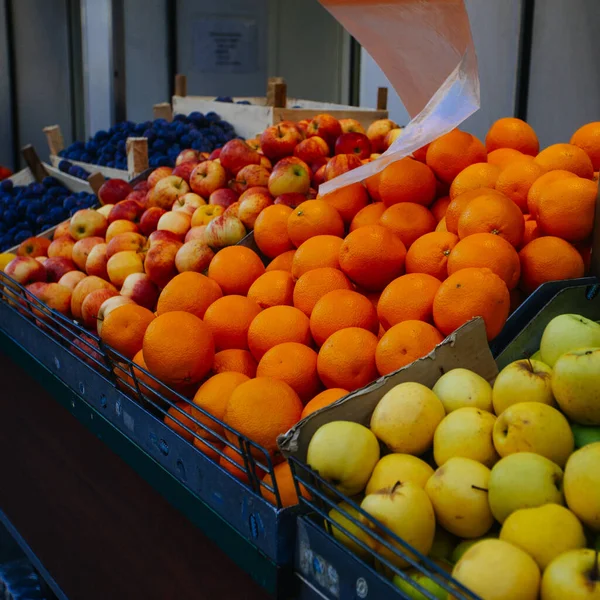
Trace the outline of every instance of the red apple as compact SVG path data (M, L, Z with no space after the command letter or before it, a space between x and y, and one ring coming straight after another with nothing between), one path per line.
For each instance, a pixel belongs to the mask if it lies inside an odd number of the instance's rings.
M368 137L364 134L355 132L347 132L339 136L335 144L335 154L353 154L362 160L368 158L371 153L371 144Z
M130 298L139 305L153 311L155 310L157 301L159 296L159 289L146 273L131 273L124 281L120 292L122 296Z
M193 191L198 194L204 199L209 197L211 193L218 189L226 186L227 180L227 175L223 166L217 162L209 160L198 164L191 174L190 179L190 186Z
M120 179L107 179L98 190L98 198L101 204L116 204L121 201L124 200L133 189L129 183Z
M192 192L189 192L175 201L172 208L172 211L179 212L185 212L191 216L197 208L206 204L205 200L197 194Z
M297 193L286 193L279 196L275 199L274 204L282 204L290 207L295 208L307 200L307 196L305 194Z
M108 279L107 264L108 260L107 251L107 244L99 244L93 247L88 256L85 266L85 272L89 275L93 275L104 279Z
M97 321L100 308L106 300L119 294L115 290L107 289L97 289L88 294L83 301L81 308L81 321L86 328L94 330L97 328Z
M153 207L146 210L143 214L140 220L139 228L142 233L147 236L156 230L158 222L161 216L167 212L165 209L158 207Z
M127 220L138 224L140 218L144 211L144 206L135 200L127 199L115 204L108 216L108 222L109 224L117 220ZM141 192L133 192L137 194Z
M147 249L148 241L145 237L138 233L134 232L125 232L112 238L107 245L106 250L106 257L109 259L118 252L129 251L133 251L142 253Z
M222 148L217 148L211 152L208 158L210 160L216 160L220 158L220 156Z
M135 201L143 207L145 207L146 200L147 196L147 191L135 190L126 197L125 201Z
M310 164L311 174L315 174L322 166L326 165L329 161L329 157L320 157L320 158L316 160Z
M175 260L178 250L183 245L179 242L169 241L165 241L151 244L144 263L144 269L152 281L160 288L164 288L169 281L178 274L175 264Z
M134 185L134 191L139 191L143 193L147 193L149 189L149 186L147 180L143 180Z
M270 171L272 170L272 162L265 156L261 154L260 157L260 165Z
M234 139L229 141L223 146L219 157L221 164L226 170L235 175L246 165L255 164L260 164L260 154L249 146L241 139Z
M260 147L265 156L272 160L276 161L286 156L291 156L294 152L295 147L302 141L303 137L300 131L294 124L288 122L285 122L269 127L260 135Z
M270 172L265 168L260 165L249 165L242 168L238 173L235 180L230 181L229 185L236 193L240 194L252 187L263 186L267 186L269 178Z
M191 214L184 212L176 212L172 211L164 214L159 220L157 229L170 231L177 235L180 240L184 239L185 235L189 230L191 226Z
M364 128L358 120L349 118L350 119L340 119L339 122L343 133L347 133L352 132L366 134L366 132Z
M123 233L136 233L139 231L139 227L131 221L125 220L117 220L109 225L105 235L105 240L108 244L114 237Z
M239 200L229 206L222 214L224 216L232 216L237 218L238 216L238 211L240 204Z
M188 271L192 271L200 273L204 272L208 267L214 255L213 250L207 245L205 241L196 239L186 242L178 251L176 255L175 262L176 268L180 273Z
M302 160L307 164L311 164L325 157L329 157L329 147L327 143L324 139L318 136L313 136L302 141L294 148L294 155Z
M42 237L30 237L23 241L19 246L17 250L17 256L29 256L33 258L46 256L51 242L48 238Z
M310 187L310 168L298 164L290 163L281 165L281 162L274 167L269 179L269 192L275 197L285 193L299 193L306 194Z
M241 220L233 216L222 215L209 223L206 230L206 241L209 246L215 250L236 244L244 238L246 234L246 230Z
M239 199L238 193L234 191L229 188L222 188L216 190L210 194L209 201L209 205L218 205L223 207L224 209L228 207Z
M191 174L195 168L199 163L199 161L187 161L175 167L173 172L173 176L177 176L183 178L188 184L190 180Z
M159 242L166 242L173 241L181 244L179 236L172 232L167 230L157 230L150 234L148 238L148 245L151 246Z
M331 150L334 146L336 139L342 134L342 130L339 121L332 116L327 114L321 114L314 117L308 126L307 131L307 137L319 136L325 140Z
M326 165L323 165L314 173L311 179L311 186L318 189L318 187L326 181Z
M69 229L70 234L73 239L78 240L88 237L96 236L103 237L107 230L108 222L106 218L95 210L89 209L83 209L76 212L71 219Z
M5 274L13 279L22 285L26 285L37 282L46 282L47 278L46 268L34 258L30 257L17 256L8 263L4 269Z
M308 129L309 124L310 126L310 119L303 119L295 123L298 129L299 129L304 136L306 136Z
M147 183L147 191L150 191L160 180L172 175L173 169L167 166L162 166L157 168L148 176Z
M70 316L71 297L72 293L71 289L54 282L55 283L35 283L28 285L26 289L52 310L55 310L68 317ZM49 320L47 314L41 311L33 309L33 311L39 318Z
M273 199L268 195L261 192L247 196L244 200L240 200L238 211L238 217L241 221L246 229L249 230L253 229L256 220L263 209L273 204Z
M183 178L170 175L159 180L148 194L148 207L157 206L169 210L177 199L190 191L189 186Z
M81 271L85 270L86 262L91 251L96 245L104 243L104 238L100 237L87 237L89 238L84 238L76 242L72 250L72 259L73 261Z
M59 279L58 283L72 290L74 290L78 283L82 280L86 278L86 274L82 272L74 270L76 271L70 271L66 273Z
M385 142L385 136L393 129L398 128L398 125L393 121L389 119L381 119L375 121L369 125L366 134L371 143L372 152L379 153L386 151Z
M339 154L330 159L325 168L325 176L327 181L328 181L344 173L359 167L362 165L361 159L353 154Z
M70 223L70 219L59 224L56 228L53 235L53 240L54 240L60 237L66 236L71 237L69 231Z
M186 162L200 162L200 155L199 151L192 149L183 149L178 155L175 162L176 167Z
M112 284L107 281L95 276L86 276L77 284L73 290L71 298L71 313L73 318L77 320L81 318L81 308L84 301L88 294L97 289L110 289L116 291L116 289ZM68 274L64 277L68 277Z
M75 263L71 259L60 256L49 258L43 263L47 273L47 278L48 282L58 282L66 273L77 270Z
M206 225L199 225L201 226L192 227L187 233L184 239L185 244L186 243L193 240L200 240L205 241L205 235Z

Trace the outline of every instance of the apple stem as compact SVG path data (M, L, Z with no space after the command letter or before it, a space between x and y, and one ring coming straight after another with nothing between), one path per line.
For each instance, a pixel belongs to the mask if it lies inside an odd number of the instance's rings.
M392 488L391 492L394 493L398 487L399 487L403 484L399 481L397 481Z
M526 357L528 358L526 359L529 366L531 372L533 373L534 371L533 365L530 357Z
M488 489L484 488L475 485L471 485L472 489L475 489L481 491L488 492Z

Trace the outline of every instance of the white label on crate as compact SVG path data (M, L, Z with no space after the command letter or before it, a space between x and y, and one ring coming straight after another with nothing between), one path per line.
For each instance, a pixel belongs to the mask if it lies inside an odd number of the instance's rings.
M230 73L250 73L258 70L258 31L256 19L244 17L219 17L209 16L196 19L193 26L194 36L193 48L195 65L200 72L225 74Z

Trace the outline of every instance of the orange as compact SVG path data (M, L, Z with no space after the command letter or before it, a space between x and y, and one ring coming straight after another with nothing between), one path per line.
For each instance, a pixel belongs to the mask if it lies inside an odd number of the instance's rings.
M451 200L463 193L467 191L483 188L494 188L501 171L500 167L496 165L480 162L468 166L458 174L451 184L449 192L449 196Z
M378 377L375 361L375 353L378 341L376 335L362 328L350 327L336 332L328 338L319 351L317 365L318 372L322 382L328 388L341 388L346 389L350 392L363 387Z
M502 169L516 161L523 160L527 156L520 152L511 148L500 148L488 153L488 164L496 165Z
M232 476L247 484L251 482L248 475L248 468L252 468L250 465L246 466L246 463L240 451L235 448L226 445L222 450L218 460L220 466L228 472ZM255 473L261 477L264 476L264 470L254 466ZM208 448L206 444L204 448Z
M399 238L408 250L413 242L421 236L434 231L437 223L431 211L421 205L408 202L404 202L392 206L385 211L380 219L379 224L387 228Z
M367 178L364 182L369 195L374 202L381 202L381 197L379 193L379 187L381 172L379 172Z
M344 223L338 211L330 204L321 200L308 200L295 208L292 212L288 219L287 226L287 230L289 238L296 247L300 246L303 242L310 238L320 235L332 235L340 237L344 237Z
M377 308L377 313L381 324L386 330L400 322L411 320L432 322L433 300L441 282L433 276L426 274L414 273L402 276L392 282L385 288L380 297Z
M342 239L336 236L324 235L311 238L302 244L297 250L293 259L291 272L294 278L298 279L305 273L313 269L328 267L339 269L339 254L342 243Z
M305 273L297 280L293 292L293 305L305 314L310 317L316 303L327 293L339 289L352 290L353 286L345 275L340 270L329 267L325 267L311 270Z
M245 296L253 282L266 271L260 257L252 250L243 246L236 246L223 247L213 258L208 269L208 276L219 284L224 295L236 294Z
M447 278L447 262L451 251L458 242L458 236L453 233L436 231L425 235L415 241L407 253L406 258L406 273L420 273L427 274L441 281Z
M192 415L197 421L205 425L207 429L197 426L198 436L213 440L217 440L214 434L224 436L224 429L218 421L222 422L229 398L235 389L243 383L250 380L248 376L235 372L224 372L212 376L200 386L193 399L193 404L213 416L216 421L193 407Z
M414 151L413 154L414 159L424 163L426 160L426 154L430 144L427 144Z
M598 186L596 182L580 178L569 178L556 181L544 187L541 191L537 206L537 222L542 234L563 238L571 242L583 241L590 236L593 230L596 201L598 193Z
M462 240L454 247L448 259L448 275L452 275L459 270L470 267L488 268L502 279L510 290L514 289L518 284L520 276L520 265L518 253L512 245L500 236L487 233L479 233L467 237Z
M430 209L434 217L438 223L445 217L447 208L450 203L450 196L441 196L431 205Z
M593 165L594 171L598 171L600 168L600 122L592 122L582 126L576 131L571 138L570 143L584 150L591 160Z
M216 374L229 371L241 373L251 378L256 376L257 363L249 351L237 349L227 349L216 353L215 355L212 372Z
M209 441L207 442L200 438L194 437L193 441L193 445L201 452L214 461L218 463L221 457L219 452L224 453L224 444L220 443L221 442Z
M324 196L318 196L318 199L325 201L337 210L346 225L349 225L358 212L369 203L369 196L365 187L360 183L356 183L340 188Z
M485 142L487 151L491 152L498 149L509 148L516 150L525 154L535 156L539 150L539 143L538 138L533 128L524 121L517 118L507 117L497 120L491 127L486 136Z
M521 265L521 278L520 287L525 293L529 294L542 284L551 281L578 278L584 276L584 262L579 252L570 244L563 239L551 236L536 238L522 249L519 254Z
M549 146L540 152L535 159L535 162L541 166L547 171L556 170L566 170L572 172L582 178L592 179L594 175L594 169L591 160L584 150L572 144L559 143Z
M310 328L313 338L319 347L335 332L345 328L358 327L377 333L379 325L377 318L377 311L370 300L358 292L344 289L339 289L327 293L317 302L310 316Z
M488 268L464 268L449 276L441 285L434 300L433 312L434 322L438 330L444 335L448 335L471 319L478 316L483 318L486 328L488 341L495 338L501 331L508 316L510 307L510 298L508 289L504 281Z
M287 228L287 223L289 216L293 211L290 207L282 204L268 206L261 211L255 222L254 229L254 239L260 251L266 256L270 258L274 258L290 250L294 247L288 235Z
M458 234L460 239L476 233L492 233L505 239L514 246L518 247L522 240L524 231L524 221L522 212L514 202L504 196L498 195L484 195L473 199L461 213L458 224Z
M164 423L179 435L189 442L193 442L194 435L185 429L184 427L195 431L197 426L195 424L187 415L191 414L192 408L191 403L181 401L176 403L176 406L171 406L167 412L169 414L164 417Z
M392 280L404 273L404 265L406 253L406 248L400 239L385 227L375 225L360 228L349 234L345 239L339 250L339 265L342 271L356 284L368 291L380 291Z
M289 250L279 255L270 262L266 268L266 272L277 270L283 270L291 272L292 268L293 259L297 250Z
M388 330L379 341L376 350L376 364L379 374L383 376L393 372L429 354L444 338L438 330L428 323L418 320L406 320L395 325Z
M528 212L527 201L528 193L532 185L545 173L544 169L534 162L527 162L521 161L510 164L501 172L496 183L496 190L502 193L512 200L520 209L524 213Z
M534 239L536 239L542 236L538 225L536 221L532 219L525 221L525 226L523 238L521 243L518 249L521 249Z
M575 243L574 246L582 257L584 264L584 274L587 274L589 271L591 262L592 240L586 240L582 242Z
M103 342L127 358L132 359L142 348L144 337L148 327L156 317L150 310L135 304L127 304L118 307L111 311L104 319L101 331L101 338Z
M277 345L286 342L296 342L307 345L311 343L309 318L297 308L290 306L274 306L263 311L254 318L248 330L248 348L256 360L260 360L267 351Z
M436 227L434 231L437 232L447 232L446 219L444 216L439 222Z
M332 403L345 396L350 392L342 388L330 388L319 393L306 404L303 410L301 417L303 419L314 412L332 404Z
M542 189L549 184L562 179L576 178L577 176L569 171L561 170L553 170L541 175L531 186L527 195L527 211L533 219L537 219L537 207Z
M285 382L297 393L301 401L305 403L317 393L321 386L317 371L317 353L307 346L296 342L286 342L273 347L264 354L260 360L257 370L257 377L271 377Z
M143 339L143 356L150 373L168 385L199 382L210 370L213 364L215 349L213 337L210 329L204 322L194 315L181 311L173 311L157 317L149 324Z
M303 406L296 392L285 382L266 377L257 377L238 386L230 397L224 417L224 422L235 431L244 436L269 452L275 452L277 448L277 437L284 433L299 421ZM237 443L237 436L226 430L226 435L230 442Z
M255 301L263 309L273 306L280 305L292 305L293 301L294 281L290 272L281 270L282 271L272 271L266 272L262 275L253 283L248 291L247 297Z
M281 505L283 508L297 505L299 501L291 470L289 463L283 462L274 467L273 472ZM277 495L262 485L260 485L261 493L265 499L273 505L277 505ZM272 474L268 474L263 478L262 482L274 489ZM301 485L302 496L309 497L308 491Z
M433 171L425 164L411 158L406 157L387 166L381 174L379 185L379 192L382 202L388 207L398 203L409 202L427 206L431 204L435 198L436 192L436 181Z
M487 153L485 147L477 138L468 133L456 129L433 141L428 147L426 157L426 163L433 171L439 180L450 184L461 171L471 164L487 161Z
M450 183L443 182L436 178L436 198L440 198L446 196L448 196L450 191Z
M454 199L448 205L445 216L445 222L447 231L457 234L458 232L458 222L461 214L468 204L474 199L482 195L499 194L496 190L489 188L479 188L481 189L472 190L465 192Z
M216 350L236 349L247 350L248 346L247 336L250 325L253 320L262 310L254 300L243 296L233 295L224 297L214 302L206 311L204 321L213 334Z
M366 206L357 213L351 222L349 230L351 232L361 227L368 225L378 225L379 219L386 209L386 206L381 202L376 202Z
M156 312L159 315L174 311L183 311L191 313L202 319L208 306L223 295L220 287L215 281L199 273L193 272L184 272L174 277L161 292L158 300Z

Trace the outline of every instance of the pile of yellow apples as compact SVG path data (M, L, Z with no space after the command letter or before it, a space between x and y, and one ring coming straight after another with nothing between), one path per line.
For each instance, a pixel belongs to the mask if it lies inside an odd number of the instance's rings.
M475 372L458 368L443 374L431 389L417 382L402 383L389 390L377 403L368 427L352 421L332 421L320 427L310 441L306 462L344 495L352 497L359 507L425 556L429 557L461 583L484 600L598 600L600 594L600 324L578 315L566 314L553 318L545 328L539 350L530 358L508 364L491 384ZM378 555L403 570L410 581L392 573L394 583L410 598L425 598L412 584L412 580L438 598L452 597L443 588L403 559L400 546L346 501L330 511L334 537L365 560ZM400 550L394 553L346 517L355 518ZM353 540L347 533L362 541L372 553Z

